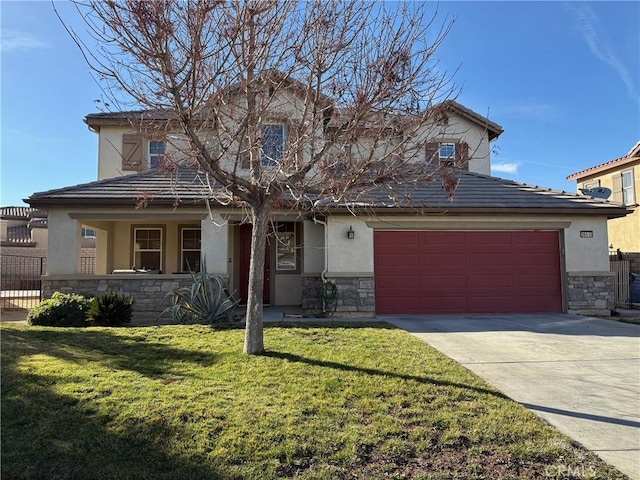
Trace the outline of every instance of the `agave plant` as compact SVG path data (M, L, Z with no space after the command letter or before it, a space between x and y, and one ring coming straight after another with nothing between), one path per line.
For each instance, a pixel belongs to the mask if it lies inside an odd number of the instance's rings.
M217 323L233 321L233 312L239 301L226 289L224 280L220 275L207 273L205 261L198 273L191 272L193 282L191 286L183 287L173 291L168 294L171 298L171 306L164 310L162 315L170 314L176 323Z

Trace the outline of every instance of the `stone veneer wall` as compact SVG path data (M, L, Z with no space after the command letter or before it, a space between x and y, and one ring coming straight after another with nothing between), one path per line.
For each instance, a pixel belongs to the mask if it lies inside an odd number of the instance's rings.
M55 278L42 277L42 299L50 298L55 291L66 293L73 293L97 295L109 290L120 292L135 297L134 311L161 313L169 304L167 293L178 288L192 284L192 278L187 275L171 275L173 276L136 274L132 275L83 276L64 278Z
M373 277L328 277L326 279L336 284L338 291L338 301L336 312L358 315L362 315L373 316L375 312L375 298L374 281ZM311 312L318 312L322 310L322 302L320 291L323 283L321 277L303 277L302 294L302 306L303 310Z
M615 274L612 272L568 272L568 313L582 314L587 315L609 315L615 306L614 290Z

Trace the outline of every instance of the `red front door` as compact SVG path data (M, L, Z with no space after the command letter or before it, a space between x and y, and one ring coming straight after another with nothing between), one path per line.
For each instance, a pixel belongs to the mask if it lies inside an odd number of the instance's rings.
M239 257L239 293L242 303L246 303L248 296L249 266L250 266L251 241L252 225L244 224L239 227L240 246ZM264 279L263 296L263 303L267 304L270 303L270 251L268 239L265 249Z

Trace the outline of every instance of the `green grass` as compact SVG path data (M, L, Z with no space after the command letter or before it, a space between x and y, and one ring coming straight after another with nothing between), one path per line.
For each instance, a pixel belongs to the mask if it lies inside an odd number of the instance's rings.
M403 331L384 324L268 325L265 331L266 356L242 355L243 330L198 326L62 329L3 325L2 330L2 479L268 479L277 478L342 479L422 478L426 479L619 478L623 476L449 359ZM583 472L588 476L570 477L566 472Z

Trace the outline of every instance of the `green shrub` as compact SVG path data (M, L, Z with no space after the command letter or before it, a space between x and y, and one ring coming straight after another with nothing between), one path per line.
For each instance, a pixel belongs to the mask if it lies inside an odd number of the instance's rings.
M106 326L120 326L131 322L133 311L134 298L114 291L107 291L91 299L89 303L89 309L87 313L88 318L97 325Z
M173 321L177 323L204 323L208 324L232 321L235 308L239 302L239 299L235 299L225 287L224 280L219 275L207 273L205 261L203 263L201 271L197 273L191 273L193 284L189 287L183 287L169 293L172 300L172 306L168 307L162 314L171 314Z
M86 314L89 307L89 302L84 296L77 294L67 294L59 292L54 292L51 298L41 302L29 312L27 319L29 325L68 327L75 327L88 326Z

